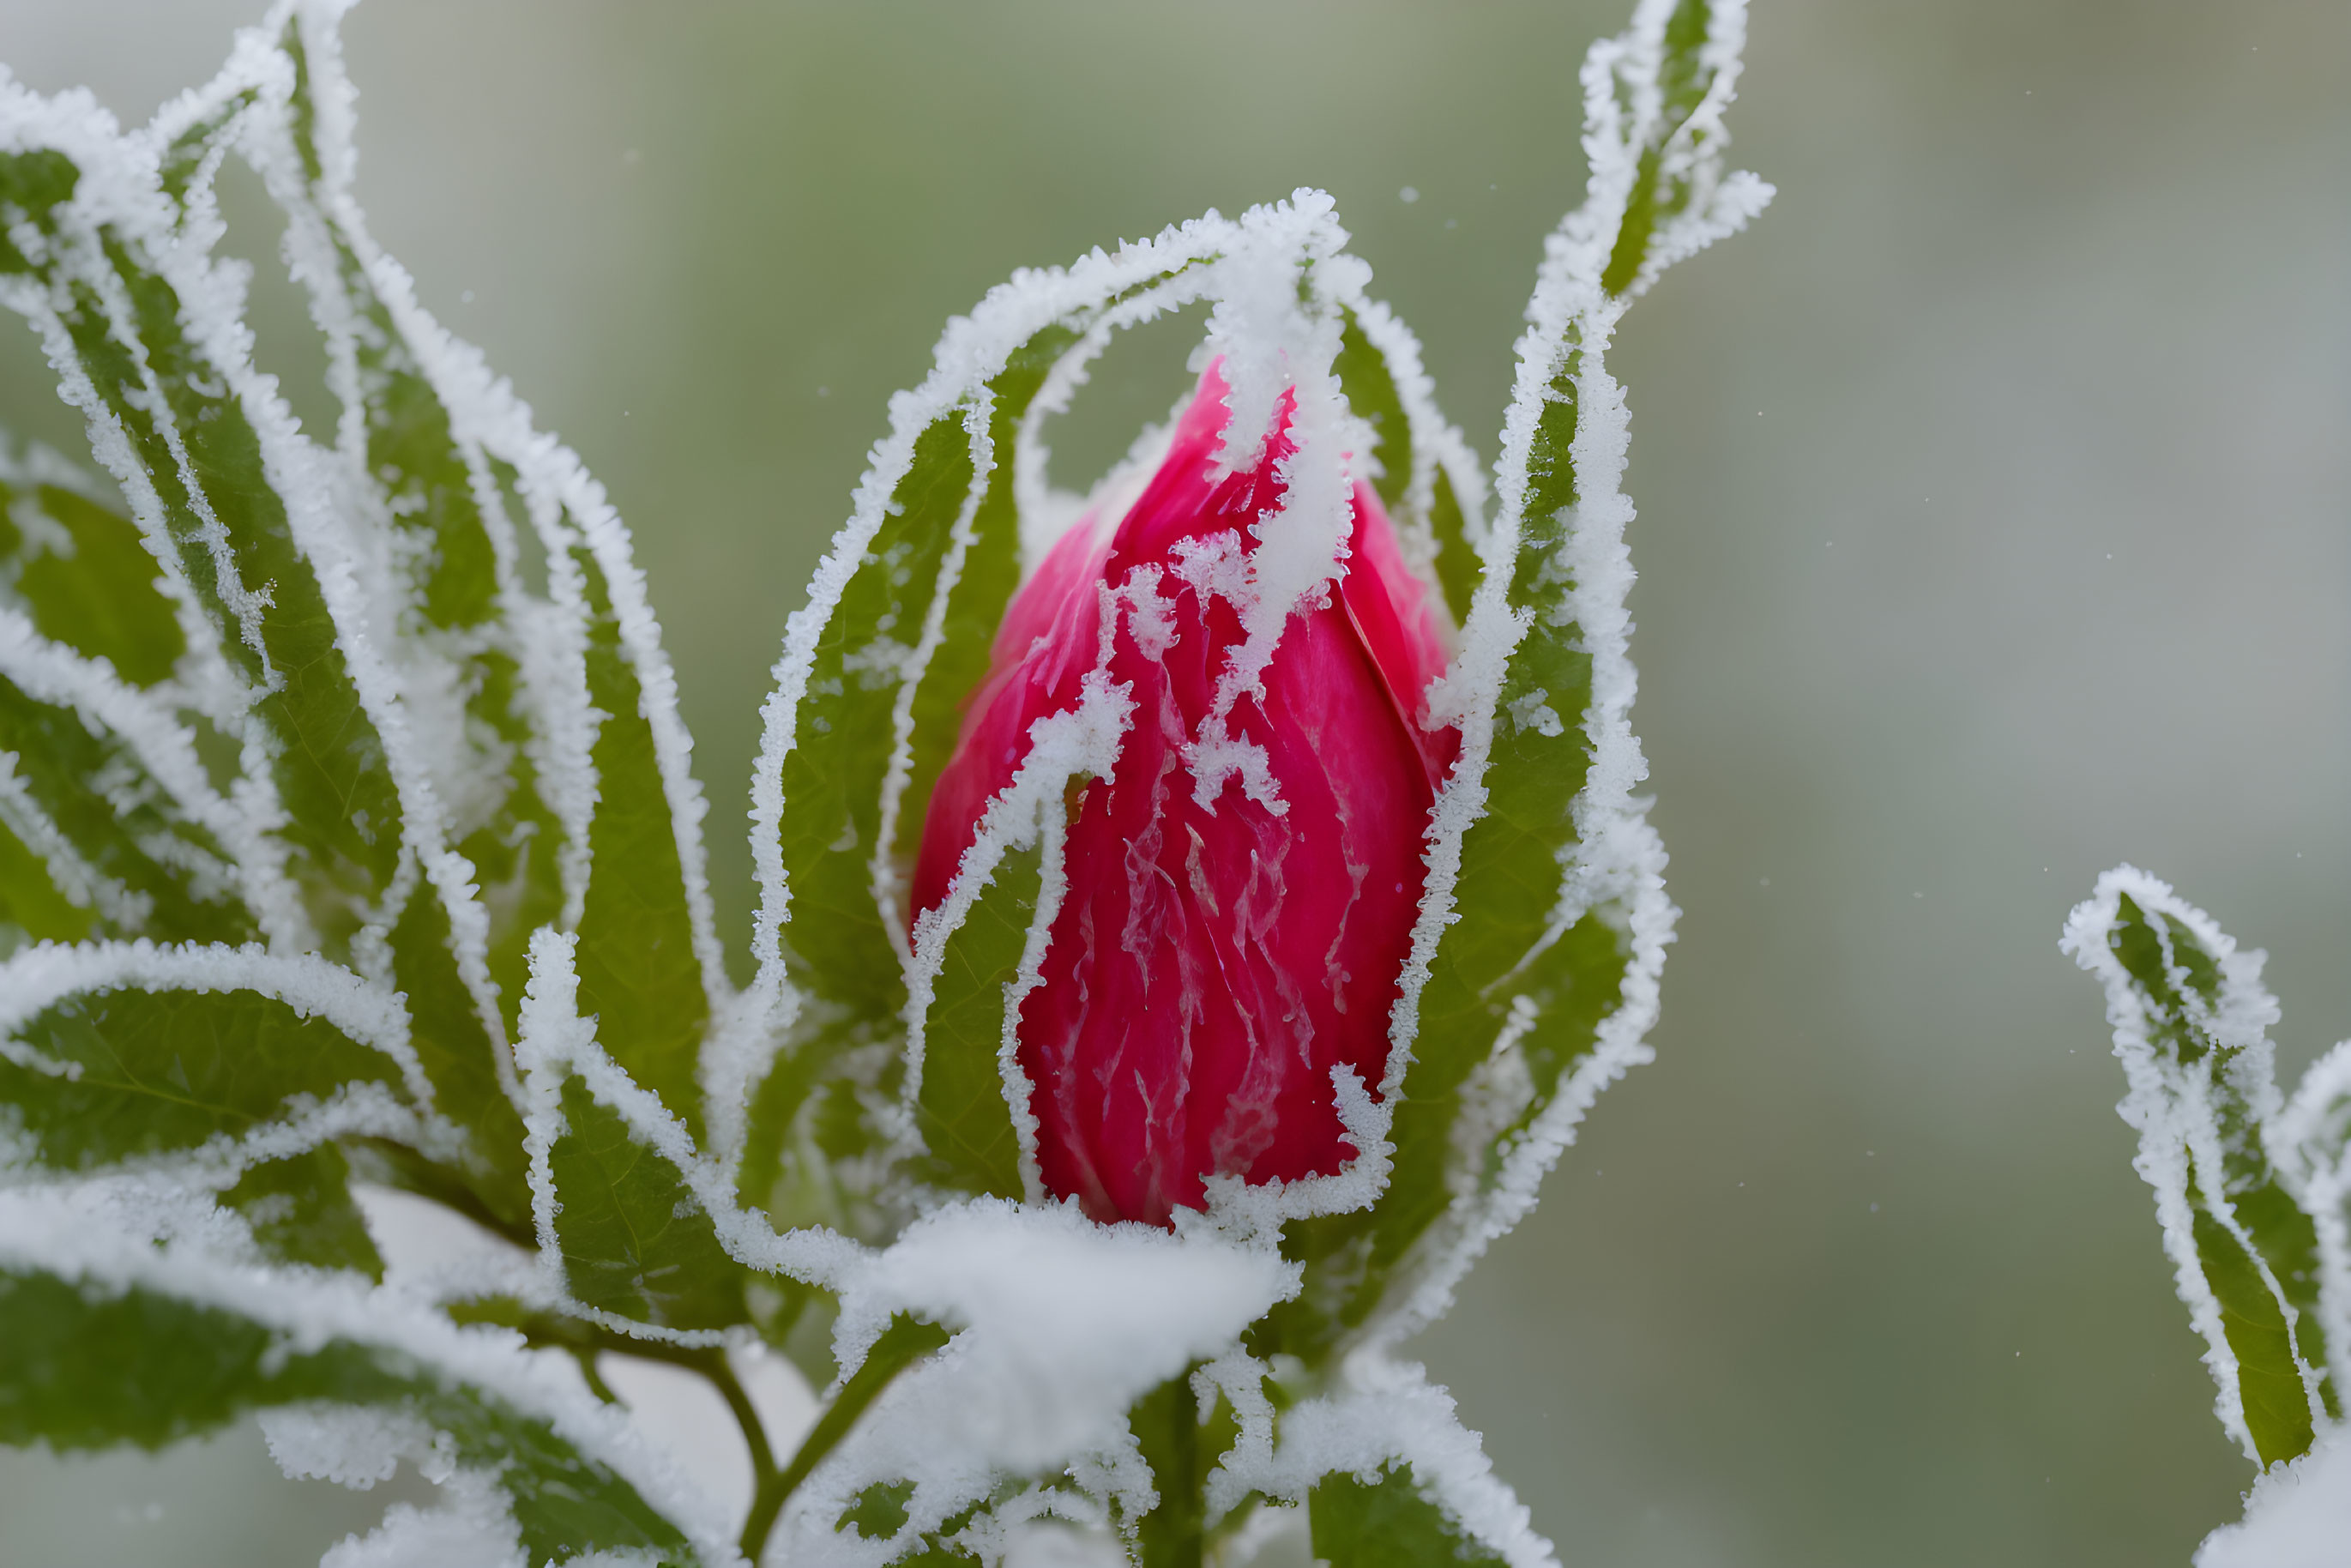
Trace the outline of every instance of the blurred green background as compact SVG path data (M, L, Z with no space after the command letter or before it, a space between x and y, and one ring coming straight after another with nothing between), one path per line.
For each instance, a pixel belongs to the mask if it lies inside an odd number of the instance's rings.
M1639 708L1681 921L1654 1064L1605 1094L1531 1220L1495 1249L1422 1349L1568 1563L1658 1568L2181 1564L2252 1478L2225 1439L2137 1178L2095 989L2054 948L2064 911L2125 857L2169 877L2271 958L2289 1074L2351 1025L2351 7L2327 0L1770 0L1755 16L1735 154L1781 189L1757 229L1678 269L1626 324L1614 367L1632 390ZM362 112L360 194L431 308L475 343L605 481L635 531L698 740L722 903L739 948L749 890L740 821L768 664L898 388L920 379L940 325L1011 270L1315 184L1332 191L1382 292L1422 334L1446 409L1490 457L1540 239L1581 191L1577 61L1625 3L620 4L620 0L370 0L346 29ZM281 1481L244 1429L156 1459L0 1455L0 1563L302 1563L381 1503ZM86 82L129 120L210 71L259 0L0 0L0 58L44 90ZM1076 486L1173 399L1183 343L1164 332L1104 368L1097 408L1057 442L1057 478ZM0 419L63 445L78 440L26 332L0 332ZM315 418L319 362L280 276L256 282L261 357ZM231 247L269 264L276 235L246 226Z

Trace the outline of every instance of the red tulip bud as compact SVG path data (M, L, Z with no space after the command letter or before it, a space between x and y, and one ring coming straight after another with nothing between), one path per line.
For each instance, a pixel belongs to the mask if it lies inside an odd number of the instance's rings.
M1219 465L1228 388L1211 365L1150 481L1122 516L1102 511L1072 527L1010 602L954 754L931 800L912 893L918 913L940 904L990 800L1014 779L1037 720L1077 706L1081 681L1102 659L1102 616L1116 616L1105 666L1134 705L1112 776L1087 783L1066 836L1067 886L1040 977L1019 1014L1019 1057L1032 1086L1041 1177L1054 1197L1076 1196L1093 1218L1167 1224L1174 1207L1204 1207L1204 1177L1228 1173L1256 1183L1332 1173L1355 1154L1338 1116L1332 1071L1343 1065L1376 1092L1390 1051L1390 1018L1423 887L1422 840L1437 784L1457 750L1458 734L1425 725L1427 686L1447 662L1444 629L1369 486L1353 484L1352 525L1332 580L1297 601L1258 680L1217 713L1219 680L1248 640L1242 616L1255 599L1258 550L1284 519L1295 393L1285 393L1258 461L1241 472Z

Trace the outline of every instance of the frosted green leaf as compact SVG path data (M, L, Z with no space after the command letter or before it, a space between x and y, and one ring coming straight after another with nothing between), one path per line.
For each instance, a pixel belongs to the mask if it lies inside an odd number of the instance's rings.
M517 609L550 614L553 607L533 603L519 581L512 468L488 452L478 434L462 434L443 381L426 368L447 358L448 348L406 293L405 280L372 244L349 191L350 150L338 146L318 98L349 93L331 27L321 33L316 56L305 32L319 26L314 14L290 17L278 41L294 70L285 127L290 145L260 160L273 193L294 219L287 236L330 358L329 382L345 407L340 450L372 509L371 524L400 542L393 558L404 565L409 642L454 665L468 732L465 794L477 797L451 826L453 844L475 869L489 925L486 959L512 1029L523 985L528 932L559 918L566 900L560 862L569 835L540 790L539 747L548 716L521 667L531 629L517 624Z
M256 922L240 897L232 849L188 814L182 800L150 770L138 745L111 728L92 708L49 700L11 679L7 653L0 653L0 824L41 867L38 882L86 913L78 930L49 915L39 936L149 936L159 940L244 942L257 936ZM156 726L170 727L171 716L160 710L151 716ZM30 886L21 895L37 906L43 894Z
M402 810L381 739L361 704L316 573L300 548L238 380L250 367L219 361L189 330L181 289L153 254L152 206L133 220L99 200L73 201L82 174L64 151L38 148L0 156L0 201L22 216L13 237L0 241L0 275L38 285L0 292L41 331L64 372L63 392L91 421L94 446L124 487L151 548L173 566L215 628L220 652L256 695L250 715L269 740L275 780L289 818L278 830L300 857L300 874L314 887L314 914L331 935L349 933L360 904L388 886L399 858ZM173 262L181 277L217 281L200 256Z
M905 915L875 904L872 867L883 824L883 793L899 738L894 709L903 687L911 684L909 751L896 801L891 857L909 860L931 790L953 749L965 701L986 672L996 625L1019 579L1019 540L1008 457L1014 434L1053 361L1075 338L1067 327L1054 326L1022 343L977 400L958 403L916 436L911 465L894 491L888 515L825 624L798 719L799 741L784 760L784 864L792 894L794 978L815 995L878 1016L895 1012L904 998L897 948L884 920ZM938 626L927 663L911 659L929 616Z
M890 1227L871 1207L872 1181L892 1144L892 1130L883 1121L896 1106L904 1071L895 1019L880 1024L841 1008L811 1001L804 1003L788 1050L780 1053L758 1089L747 1117L749 1130L737 1177L742 1202L767 1208L779 1226L822 1225L871 1239L882 1239Z
M125 681L149 686L168 677L186 646L172 605L157 587L158 568L135 526L83 489L43 480L23 465L0 458L0 578L43 636L91 658L104 658Z
M1291 1222L1285 1249L1309 1263L1308 1288L1261 1331L1257 1348L1320 1357L1384 1313L1397 1333L1436 1311L1477 1250L1517 1218L1571 1131L1588 1091L1640 1058L1673 912L1662 896L1662 853L1631 789L1646 772L1628 722L1633 686L1624 598L1632 578L1622 534L1632 510L1619 490L1627 440L1625 402L1601 356L1621 311L1664 266L1740 225L1770 193L1747 175L1722 176L1720 117L1734 78L1744 15L1740 6L1646 0L1627 34L1594 46L1584 68L1587 137L1595 162L1585 202L1553 237L1532 303L1498 473L1499 517L1480 543L1486 572L1468 605L1453 700L1467 704L1463 756L1440 800L1432 834L1430 891L1418 935L1428 958L1404 1007L1410 1048L1388 1133L1395 1167L1384 1192L1368 1209ZM1439 549L1436 571L1458 605L1463 549ZM1432 528L1461 497L1431 486Z
M963 919L948 937L925 1021L923 1071L918 1112L919 1130L928 1156L922 1172L964 1192L1019 1199L1023 1195L1019 1139L1012 1122L1001 1060L1007 1028L1008 989L1017 979L1036 914L1043 852L1033 850L1008 852Z
M452 935L446 908L428 887L409 897L392 933L392 980L408 1000L414 1049L444 1113L466 1132L465 1159L446 1172L502 1226L526 1226L529 1212L522 1119L501 1086L496 1063L507 1046L490 1038L452 958Z
M571 559L584 580L591 619L587 656L589 697L602 715L592 753L600 793L590 840L591 867L577 954L580 1010L600 1019L599 1039L622 1067L696 1129L701 1125L701 1100L694 1071L708 1006L670 799L664 788L639 672L626 652L609 583L591 550L575 548Z
M1312 1488L1308 1505L1314 1555L1332 1568L1426 1568L1439 1563L1504 1564L1506 1557L1479 1542L1416 1488L1410 1467L1401 1465L1382 1471L1373 1483L1346 1473L1327 1476Z
M221 1196L221 1202L246 1218L263 1254L275 1261L356 1271L380 1281L384 1269L362 1215L350 1192L350 1165L340 1148L329 1143L296 1155L254 1166Z
M2259 979L2262 954L2241 952L2210 918L2145 873L2125 866L2102 876L2095 897L2074 911L2063 946L2105 986L2108 1019L2131 1086L2120 1113L2141 1134L2137 1168L2151 1186L2180 1294L2209 1346L2222 1422L2256 1462L2264 1466L2307 1452L2318 1424L2338 1414L2340 1395L2330 1377L2318 1228L2302 1202L2300 1169L2282 1169L2272 1155L2271 1133L2282 1109L2266 1032L2278 1010Z
M877 1018L894 1014L904 1003L900 959L873 894L871 866L880 831L881 791L895 737L893 712L905 657L918 633L974 476L965 409L933 422L917 438L909 472L893 491L889 517L872 541L820 637L806 695L796 717L797 744L783 760L782 857L792 902L788 940L794 982L816 996Z
M549 1160L558 1205L554 1227L564 1270L573 1295L585 1305L662 1329L701 1330L722 1328L746 1321L745 1271L724 1251L708 1215L675 1168L634 1136L626 1123L575 1078L565 1081L559 1100L565 1130L554 1142Z
M0 1366L0 1443L74 1451L129 1443L151 1449L225 1426L247 1412L324 1400L413 1419L450 1436L459 1462L493 1472L509 1500L530 1561L560 1563L594 1549L646 1548L656 1562L684 1568L700 1561L678 1529L608 1466L583 1454L550 1423L396 1348L334 1334L290 1340L281 1325L152 1288L106 1289L15 1262L0 1263L0 1338L12 1351Z
M15 935L0 935L0 956L26 941L74 942L96 935L97 911L87 904L78 905L57 888L47 859L27 847L0 816L0 933L13 926Z
M326 986L323 970L218 947L151 958L137 949L89 949L74 953L30 952L9 964L4 980L30 1013L17 1016L0 1042L0 1101L10 1105L45 1167L82 1172L128 1161L197 1151L218 1139L243 1140L288 1122L309 1119L325 1133L353 1130L419 1136L413 1112L416 1076L391 998L369 998L353 984L330 1011L305 988ZM367 1011L386 1011L383 1034L366 1044L348 1026ZM232 976L238 969L284 980L278 995L237 986ZM351 1092L361 1097L340 1114L332 1108ZM156 972L168 960L175 972Z
M1332 369L1353 414L1368 425L1374 440L1366 457L1380 469L1371 486L1411 555L1430 552L1434 580L1457 625L1468 616L1479 565L1453 469L1467 463L1468 453L1451 431L1441 427L1419 366L1417 345L1382 307L1372 307L1381 344L1366 329L1365 309L1359 305L1343 308L1342 341ZM1417 396L1407 398L1403 382L1411 382ZM1392 350L1405 361L1391 361Z

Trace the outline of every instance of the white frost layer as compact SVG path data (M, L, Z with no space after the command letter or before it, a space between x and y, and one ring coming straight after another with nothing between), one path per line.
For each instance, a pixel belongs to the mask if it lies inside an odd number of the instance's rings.
M1300 1270L1267 1248L1235 1247L1199 1226L1176 1234L1135 1225L1095 1226L1071 1206L1025 1207L983 1198L931 1213L845 1281L834 1345L843 1368L855 1368L895 1314L907 1313L956 1330L948 1348L903 1373L788 1506L771 1555L775 1560L879 1564L1005 1480L1067 1468L1088 1491L1133 1513L1149 1506L1152 1487L1124 1422L1131 1402L1193 1361L1221 1356L1251 1322L1298 1289ZM864 1487L902 1479L917 1481L904 1531L889 1541L858 1542L832 1535L833 1521Z
M529 1568L517 1526L504 1509L449 1507L423 1510L400 1502L388 1510L382 1523L365 1536L347 1536L322 1555L319 1568Z
M979 1397L945 1401L927 1415L964 1443L1013 1469L1035 1469L1107 1438L1134 1398L1183 1370L1191 1360L1218 1354L1249 1323L1297 1289L1299 1268L1268 1249L1234 1248L1207 1234L1175 1235L1140 1225L1096 1226L1067 1205L1026 1209L993 1198L934 1212L911 1228L844 1292L835 1349L843 1366L857 1365L894 1313L908 1312L960 1330L959 1394Z
M2204 1541L2193 1561L2195 1568L2339 1568L2351 1559L2351 1426L2324 1428L2310 1452L2294 1460L2272 1467L2254 1482L2241 1522L2217 1530Z

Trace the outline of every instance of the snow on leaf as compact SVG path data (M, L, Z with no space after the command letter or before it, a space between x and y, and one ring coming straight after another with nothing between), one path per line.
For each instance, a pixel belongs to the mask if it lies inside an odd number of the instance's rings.
M1063 1469L1138 1514L1149 1508L1150 1479L1124 1427L1129 1404L1154 1387L1227 1352L1248 1323L1296 1286L1297 1270L1265 1248L1235 1246L1202 1226L1178 1235L1134 1225L1097 1227L1071 1207L1029 1207L987 1197L939 1209L911 1226L892 1248L852 1269L843 1279L835 1351L844 1368L858 1368L902 1317L937 1323L955 1333L946 1349L902 1372L786 1507L777 1537L785 1561L804 1551L847 1563L888 1563L995 1495L1004 1484ZM897 1533L862 1547L833 1540L834 1523L869 1488L912 1479Z

